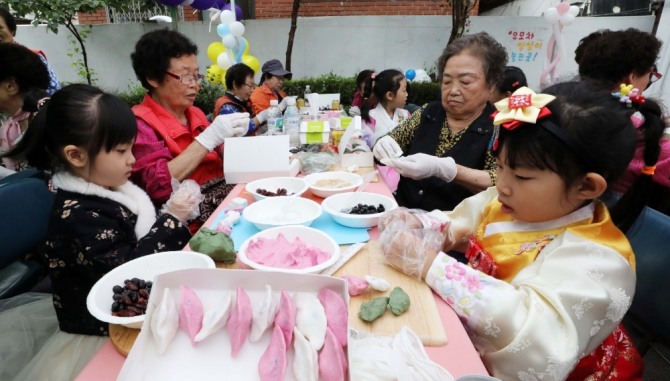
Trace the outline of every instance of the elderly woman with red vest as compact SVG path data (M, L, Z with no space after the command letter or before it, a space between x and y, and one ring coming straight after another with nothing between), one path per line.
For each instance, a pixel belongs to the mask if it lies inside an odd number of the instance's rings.
M233 113L244 112L250 113L254 117L250 120L247 135L252 135L261 133L260 126L267 121L268 109L263 110L256 114L252 111L250 97L256 86L254 82L254 78L255 72L247 65L243 63L239 63L232 65L226 72L225 77L226 93L217 100L214 107L213 115L225 115Z
M225 183L223 176L222 144L225 138L245 135L249 122L249 113L240 113L218 116L211 124L201 110L193 105L204 77L200 74L197 59L198 48L188 38L177 32L165 29L148 32L139 39L131 56L133 68L139 80L148 91L142 103L132 108L137 120L138 132L133 151L136 161L133 167L132 180L146 190L157 207L163 204L171 196L173 179L180 181L191 179L200 184L204 199L200 205L201 216L191 224L191 231L196 230L211 214L233 187Z

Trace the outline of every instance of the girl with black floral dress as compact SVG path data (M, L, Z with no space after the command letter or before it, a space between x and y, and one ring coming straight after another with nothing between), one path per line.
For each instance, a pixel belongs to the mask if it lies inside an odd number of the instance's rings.
M145 192L128 180L135 159L131 150L137 131L135 119L129 107L120 99L89 85L70 85L57 92L35 117L25 137L8 155L25 158L34 167L53 171L52 183L56 191L47 240L39 251L48 268L53 288L53 308L47 298L35 299L32 303L5 311L0 316L0 329L30 336L30 316L56 312L58 327L53 335L44 334L45 344L36 343L22 353L0 344L0 358L12 360L14 371L6 365L0 371L0 379L34 380L43 379L73 379L104 342L108 325L94 318L87 310L86 298L94 283L112 269L130 260L144 255L183 248L190 238L187 220L198 200L194 196L173 197L166 203L165 212L158 217L151 201ZM23 321L24 331L13 328L17 321Z

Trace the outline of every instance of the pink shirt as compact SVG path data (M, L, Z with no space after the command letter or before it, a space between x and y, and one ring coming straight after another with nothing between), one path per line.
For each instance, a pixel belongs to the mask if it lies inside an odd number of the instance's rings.
M156 133L144 120L137 119L138 133L133 148L133 153L137 162L133 165L132 180L137 184L146 184L145 190L156 205L161 205L169 199L172 191L171 181L172 177L168 168L168 164L173 158L164 141L159 138Z
M634 156L625 172L618 181L614 184L613 189L616 194L623 194L628 190L640 175L644 164L643 153L644 155L645 142L639 139ZM670 140L663 138L660 143L661 148L653 177L653 181L665 187L670 188Z

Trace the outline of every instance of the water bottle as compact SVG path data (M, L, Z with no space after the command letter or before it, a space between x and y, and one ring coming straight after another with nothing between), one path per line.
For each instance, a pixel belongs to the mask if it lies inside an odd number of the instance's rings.
M305 105L305 107L309 106L309 96L310 96L312 92L311 93L310 85L306 85L304 93Z
M282 114L281 110L278 106L278 100L274 99L270 101L270 108L268 109L267 126L267 135L278 135L283 134L283 127Z
M284 113L283 118L283 126L284 130L289 136L289 143L290 147L300 147L300 140L299 131L301 119L300 117L300 113L296 105L296 100L293 98L287 98L287 107Z

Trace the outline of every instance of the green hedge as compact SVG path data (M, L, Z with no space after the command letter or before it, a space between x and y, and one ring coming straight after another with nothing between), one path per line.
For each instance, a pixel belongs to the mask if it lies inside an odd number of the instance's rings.
M322 93L340 93L340 103L347 108L351 105L353 95L355 91L355 77L343 77L332 74L327 74L319 77L299 79L288 81L283 84L283 89L287 94L302 97L306 85L310 85L311 92ZM408 103L412 103L420 106L424 104L439 98L440 85L432 82L425 82L423 83L411 83ZM217 99L224 94L225 88L220 84L212 84L205 81L201 89L198 93L194 104L205 112L205 114L210 114L213 110L214 105ZM131 106L139 104L142 100L146 91L139 85L135 87L131 87L126 91L115 94L127 102Z

